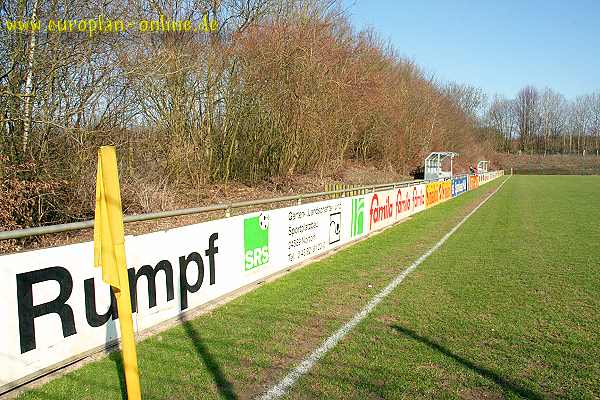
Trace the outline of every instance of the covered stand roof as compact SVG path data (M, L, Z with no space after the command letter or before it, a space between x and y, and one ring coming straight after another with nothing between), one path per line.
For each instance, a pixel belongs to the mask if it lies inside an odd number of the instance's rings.
M488 170L489 165L489 161L485 160L479 160L477 164L477 172L487 172Z
M424 180L435 180L440 179L447 178L452 176L452 159L456 156L458 156L458 153L452 152L432 152L426 157L425 161L425 165ZM442 163L446 158L450 158L450 171L442 171Z

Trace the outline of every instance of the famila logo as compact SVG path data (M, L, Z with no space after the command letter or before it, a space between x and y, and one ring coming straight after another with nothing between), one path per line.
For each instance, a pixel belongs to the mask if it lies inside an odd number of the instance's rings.
M245 271L264 265L269 262L269 218L267 214L262 212L257 216L244 219L244 255Z
M403 190L402 189L398 189L397 193L396 210L396 214L399 215L403 213L408 212L411 210L411 199L410 194L409 192L405 190L406 195L403 200L402 194Z
M425 195L423 192L422 185L420 188L422 189L418 190L416 186L414 187L413 188L413 208L415 208L420 207L425 205Z
M374 193L371 201L370 214L370 220L369 229L372 229L374 225L380 222L389 218L393 217L394 209L393 204L391 204L389 196L386 196L385 204L379 206L379 198L377 193Z
M363 233L364 229L364 196L359 198L353 198L352 201L351 226L351 237L354 237Z

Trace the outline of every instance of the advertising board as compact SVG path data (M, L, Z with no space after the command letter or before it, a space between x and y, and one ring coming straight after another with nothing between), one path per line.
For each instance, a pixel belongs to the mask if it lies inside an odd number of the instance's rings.
M479 180L477 175L470 175L469 178L469 182L468 189L471 190L477 189L479 186Z
M467 191L468 189L468 178L467 176L463 176L461 177L452 179L452 197L455 197Z
M426 185L426 207L428 208L432 207L437 204L440 200L440 196L441 184L440 182L431 182Z
M442 182L441 181L441 186L440 191L441 189L440 197L440 201L444 201L448 200L452 198L452 181L453 180L449 179Z

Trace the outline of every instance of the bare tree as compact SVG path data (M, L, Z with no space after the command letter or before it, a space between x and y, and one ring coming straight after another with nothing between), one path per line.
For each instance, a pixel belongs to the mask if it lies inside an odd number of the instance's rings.
M487 100L487 96L482 89L464 84L458 84L450 81L443 89L443 92L459 107L463 110L463 112L474 120L478 119L486 104Z
M515 111L520 142L520 150L527 152L533 151L533 143L535 136L539 130L540 121L539 114L539 94L536 88L532 86L527 86L519 91L514 103Z
M569 152L573 152L573 146L576 153L584 154L587 149L588 136L590 136L593 120L593 97L589 95L577 96L570 108L570 129Z
M502 138L500 149L509 153L512 149L512 142L517 123L515 116L515 112L514 101L505 98L500 96L495 96L492 100L486 116L488 125L500 134Z
M562 135L565 130L567 123L567 116L568 108L566 99L561 94L557 93L547 87L541 95L539 107L541 122L541 130L543 137L543 152L545 156L549 151L556 151L556 142Z
M594 151L597 156L600 156L600 92L591 95L591 132L594 138Z

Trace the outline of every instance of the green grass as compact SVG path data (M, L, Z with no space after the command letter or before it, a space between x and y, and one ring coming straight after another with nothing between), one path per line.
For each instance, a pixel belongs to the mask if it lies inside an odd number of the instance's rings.
M487 398L600 398L600 320L598 312L600 303L600 177L519 177L515 176L452 237L413 274L345 341L323 360L311 375L293 390L290 398Z
M412 274L364 321L290 391L288 398L547 398L598 398L600 394L598 361L600 288L599 260L600 234L600 177L514 177L435 253ZM171 329L138 344L143 399L248 398L258 394L278 380L371 299L389 281L451 229L499 180L417 215L410 220L358 244L261 287L204 316ZM123 395L118 352L21 395L21 399L120 399Z

